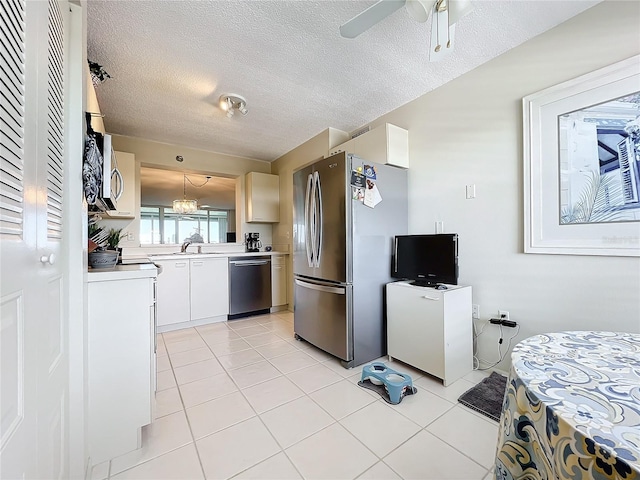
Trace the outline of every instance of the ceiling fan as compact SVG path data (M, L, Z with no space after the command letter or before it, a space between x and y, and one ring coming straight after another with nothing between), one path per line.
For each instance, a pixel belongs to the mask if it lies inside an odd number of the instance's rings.
M455 31L455 23L474 8L470 0L380 0L356 16L340 27L340 34L346 38L354 38L399 9L404 5L412 18L419 22L426 22L431 14L432 18L430 61L438 61L452 51Z

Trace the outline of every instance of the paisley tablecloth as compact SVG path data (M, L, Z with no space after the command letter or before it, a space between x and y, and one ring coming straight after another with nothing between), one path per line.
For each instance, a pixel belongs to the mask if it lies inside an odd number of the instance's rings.
M640 334L601 332L562 332L532 337L518 344L512 352L512 364L500 421L495 471L495 477L500 480L525 479L640 479Z

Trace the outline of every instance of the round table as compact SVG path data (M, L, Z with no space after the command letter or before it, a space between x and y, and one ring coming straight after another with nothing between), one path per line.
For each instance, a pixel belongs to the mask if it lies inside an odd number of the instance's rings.
M575 331L540 335L529 338L518 344L512 352L512 364L500 422L495 471L496 479L640 479L640 334L585 331Z

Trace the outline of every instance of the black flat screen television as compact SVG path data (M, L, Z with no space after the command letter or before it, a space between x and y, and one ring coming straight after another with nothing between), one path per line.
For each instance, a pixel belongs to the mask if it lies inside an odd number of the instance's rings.
M457 285L458 279L458 234L431 234L429 235L407 235L395 236L392 264L392 277L412 281L413 284L421 286L434 286L440 284L446 284Z

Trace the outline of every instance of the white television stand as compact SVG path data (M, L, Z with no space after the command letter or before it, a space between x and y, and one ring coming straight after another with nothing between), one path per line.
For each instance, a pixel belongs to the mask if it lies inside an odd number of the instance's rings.
M447 386L473 370L472 287L468 286L447 285L448 289L440 290L430 287L419 287L403 281L386 284L387 306L387 327L388 355L443 380L443 385Z

